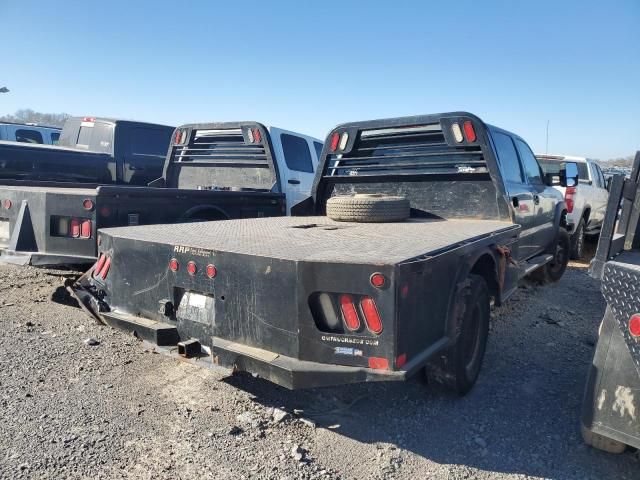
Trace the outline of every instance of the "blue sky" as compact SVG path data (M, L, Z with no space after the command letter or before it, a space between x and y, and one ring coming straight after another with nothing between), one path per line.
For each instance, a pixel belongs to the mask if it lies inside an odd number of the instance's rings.
M201 2L177 1L66 1L0 0L0 29L5 46L0 69L0 86L6 85L12 92L0 95L0 116L23 107L41 111L131 118L175 125L197 121L256 120L324 138L329 129L342 122L456 110L469 110L489 122L522 135L538 152L544 152L546 123L550 122L549 151L604 159L633 154L640 146L640 0L584 1L401 1L386 2L324 1Z

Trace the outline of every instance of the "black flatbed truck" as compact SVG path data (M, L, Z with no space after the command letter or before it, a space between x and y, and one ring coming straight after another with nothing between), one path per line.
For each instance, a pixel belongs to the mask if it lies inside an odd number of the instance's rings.
M8 181L13 185L31 185L35 182L60 182L82 184L120 184L144 186L161 176L169 143L175 127L144 122L119 119L92 117L72 117L67 119L61 131L58 145L37 144L0 141L0 183Z
M293 217L175 225L170 230L161 225L101 230L100 260L71 290L90 313L104 323L133 332L138 336L169 350L177 344L178 354L233 371L248 371L291 389L367 381L402 380L427 367L430 373L463 394L471 388L479 373L488 331L490 296L498 306L515 291L519 278L538 270L547 281L560 279L568 260L568 236L564 228L565 204L536 167L537 184L526 179L518 141L538 165L526 143L514 134L487 125L469 112L450 113L345 124L334 129L326 139L313 189L313 197ZM336 221L326 216L326 203L336 196L352 193L402 195L410 200L411 218L400 221L372 223ZM521 184L514 184L515 172L520 172ZM362 215L361 205L355 207L356 215ZM511 171L508 182L501 172Z
M221 122L183 125L176 130L169 143L161 176L146 186L108 185L61 182L36 182L6 181L0 184L0 261L41 266L56 265L91 264L97 259L98 228L131 225L164 224L190 221L277 216L286 214L286 203L284 179L293 182L282 154L273 148L270 131L285 132L288 136L307 141L307 136L265 126L256 122ZM318 158L314 150L308 153Z
M593 277L601 280L601 289L607 304L586 385L581 416L583 439L594 447L614 453L621 453L628 446L640 449L640 194L640 150L636 154L630 178L626 179L622 174L614 176L611 183L609 201L596 253L590 267L590 272Z

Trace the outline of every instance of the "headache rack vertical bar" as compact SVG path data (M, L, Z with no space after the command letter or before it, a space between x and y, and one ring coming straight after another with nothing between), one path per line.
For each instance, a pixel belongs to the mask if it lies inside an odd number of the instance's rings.
M640 150L635 157L631 178L627 179L622 175L614 175L611 182L608 202L604 220L601 230L596 253L591 263L589 271L591 276L598 279L602 278L605 263L621 253L626 249L635 249L640 248L640 225L639 221L640 209L639 201L640 201L639 183L640 169ZM620 204L624 199L622 211L619 217Z

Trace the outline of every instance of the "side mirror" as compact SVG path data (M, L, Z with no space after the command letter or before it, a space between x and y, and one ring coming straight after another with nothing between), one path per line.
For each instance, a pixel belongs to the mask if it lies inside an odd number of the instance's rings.
M574 187L578 185L579 176L577 164L574 162L565 162L562 167L560 171L560 185L564 187Z
M560 186L560 177L559 173L545 173L543 179L544 184L548 186Z
M611 176L606 179L606 190L610 192L611 188L611 183L612 185L613 176L612 178Z

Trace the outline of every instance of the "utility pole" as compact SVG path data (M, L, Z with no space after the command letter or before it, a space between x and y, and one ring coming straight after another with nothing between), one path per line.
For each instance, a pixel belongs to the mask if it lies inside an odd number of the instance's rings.
M548 149L549 131L549 120L547 120L546 131L546 141L545 154L548 154Z

